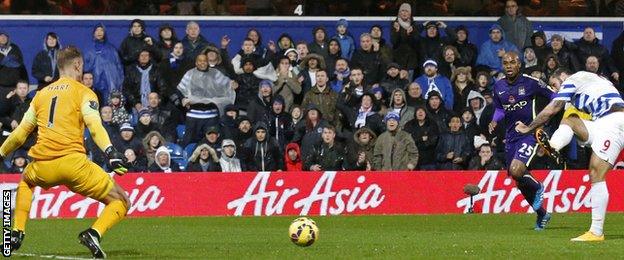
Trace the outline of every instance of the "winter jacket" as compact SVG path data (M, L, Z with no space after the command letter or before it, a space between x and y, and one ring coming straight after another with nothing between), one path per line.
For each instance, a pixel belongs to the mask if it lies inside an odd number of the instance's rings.
M600 44L597 38L590 42L586 41L582 38L576 42L577 48L577 57L580 64L585 64L586 60L589 56L593 56L597 57L599 61L600 67L599 71L604 71L608 72L609 77L613 72L619 72L615 66L607 48L604 45Z
M474 156L470 161L468 165L468 170L500 170L504 168L504 165L494 156L493 156L483 165L481 164L481 160L480 156Z
M278 79L274 82L273 91L273 95L276 96L278 95L283 97L285 101L284 107L284 111L290 111L290 109L293 104L296 95L300 95L302 91L302 88L295 74L290 70L286 76L282 76L278 74Z
M172 97L176 92L176 88L179 83L186 72L194 67L194 62L192 63L185 59L184 56L180 57L176 57L169 53L157 66L160 75L163 81L163 88L157 90L160 96L164 103L169 101L173 102Z
M189 61L194 63L196 57L205 49L209 46L213 46L215 45L209 42L200 34L195 41L190 40L187 34L181 41L184 47L184 54L185 56Z
M383 117L378 112L373 110L372 107L366 116L364 125L356 126L356 124L359 114L364 112L360 111L360 106L355 107L347 106L344 102L340 102L336 105L340 111L346 118L348 122L348 125L344 125L344 128L349 130L353 132L363 127L366 127L370 129L377 135L381 134L384 130Z
M492 120L494 113L494 108L492 104L488 105L485 99L482 94L477 91L473 90L468 94L466 101L466 107L470 107L470 100L478 97L481 101L481 105L480 109L476 110L471 110L475 116L475 122L479 128L481 133L488 135L489 133L489 124Z
M153 131L157 131L159 130L157 125L154 123L150 121L148 125L145 125L140 122L139 121L135 127L135 131L136 138L140 139L141 140L149 133Z
M271 110L268 115L268 121L267 121L269 129L268 131L270 135L276 139L281 151L292 140L294 133L294 127L292 124L292 120L291 115L283 111L281 114L276 114Z
M415 118L405 125L405 131L409 133L415 142L419 152L418 168L422 165L436 164L436 147L440 136L440 132L437 123L426 117L422 125L419 124L418 120ZM423 136L427 136L427 140L423 140Z
M518 49L522 49L527 46L531 46L531 37L533 33L533 29L532 24L523 14L517 13L516 17L514 18L505 14L497 20L497 24L501 26L506 36L507 40L513 43Z
M348 143L347 155L345 169L348 170L366 170L368 165L372 168L373 164L374 152L375 143L376 145L377 135L370 129L366 127L357 130L353 135L353 137ZM370 139L367 144L363 144L359 139L359 135L365 132L369 133ZM365 164L357 165L358 158L360 153L365 153Z
M276 140L267 133L265 140L260 142L253 136L245 142L241 159L247 166L247 170L252 171L275 171L284 169L283 162L283 156ZM265 122L259 122L254 128L253 132L255 133L257 129L261 128L267 129Z
M423 74L414 81L421 86L423 98L428 99L431 91L437 91L441 96L444 102L445 106L448 110L452 110L454 106L454 93L453 88L449 79L439 74L438 74L431 78L424 74Z
M460 113L465 107L466 109L467 100L469 93L476 90L473 83L468 82L466 86L460 91L456 84L452 83L453 87L454 99L454 104L453 111L456 113Z
M235 104L240 108L246 111L248 107L253 103L253 100L257 99L258 91L258 87L261 81L261 79L257 77L252 73L237 74L236 82L240 85L236 90L236 99Z
M472 142L462 129L461 131L455 132L451 132L445 133L440 135L436 149L436 159L438 163L438 169L443 170L460 170L465 169L465 165L467 164L473 149L471 145ZM452 162L455 157L456 158L459 157L463 159L462 163L456 164ZM447 159L447 154L450 152L454 152L454 157L453 159Z
M429 100L432 96L436 96L440 97L438 92L431 92L431 93L428 98L426 104L427 111L428 113L428 117L438 125L438 129L440 130L440 133L445 133L448 129L448 125L447 123L449 119L451 114L450 110L447 110L444 105L444 101L443 100L438 109L433 109L429 104Z
M482 44L479 50L479 54L477 58L476 64L486 66L495 71L502 71L502 66L501 57L498 56L498 50L502 49L506 52L513 51L520 54L518 47L511 42L506 40L504 32L499 42L495 42L489 39ZM497 24L495 24L490 27L490 32L495 29L497 29L503 32L502 28Z
M531 37L531 45L539 61L539 62L543 64L546 60L546 57L548 53L550 53L549 47L547 46L546 42L546 36L543 30L539 30L539 31L534 32ZM544 40L544 45L539 47L536 45L535 40L538 36Z
M415 22L411 21L412 27L415 29L409 35L404 27L400 27L398 32L394 29L393 25L395 21L391 22L390 29L391 41L393 49L393 53L394 61L398 63L401 67L410 70L415 69L420 67L418 55L418 51L416 47L418 43L418 35L416 31L417 25Z
M206 144L202 144L197 147L189 158L189 162L185 170L187 172L221 172L221 167L219 162L219 158L216 153L214 149ZM203 149L208 149L209 155L208 161L204 161L200 158L200 154Z
M395 133L388 131L382 133L378 138L375 144L373 155L373 169L380 171L387 171L394 170L403 171L408 170L408 164L417 165L419 158L419 152L410 134L398 128Z
M139 157L138 155L137 158L132 162L127 162L126 164L128 171L128 172L135 173L147 172L147 165L146 158L143 156Z
M43 86L47 85L44 79L48 76L52 77L52 82L59 78L59 71L57 67L56 62L58 56L58 52L61 48L60 39L53 33L48 33L44 39L43 46L43 50L37 53L33 61L32 68L32 76L38 81L39 85ZM57 45L51 48L46 45L47 38L52 34L57 40Z
M126 149L130 149L134 150L138 157L139 156L144 154L143 150L143 146L140 140L134 136L129 141L123 140L121 136L118 134L117 138L114 138L112 143L116 150L119 151L125 151Z
M179 41L176 35L175 30L171 25L167 24L163 24L159 27L158 34L158 38L159 38L157 42L155 42L155 47L159 53L160 61L164 61L170 57L170 55L176 43ZM170 40L172 44L167 44L165 40L165 39L162 38L161 34L164 29L168 29L171 31L172 35Z
M289 143L286 147L284 154L285 154L284 159L286 169L284 170L289 171L301 171L303 170L303 166L301 154L299 146L297 143ZM288 151L293 149L297 152L297 157L294 161L290 159L289 154L288 156Z
M10 88L14 88L19 80L28 80L28 77L26 69L24 65L23 55L19 47L15 44L10 41L9 35L1 31L0 33L5 35L8 39L8 43L3 46L0 46L0 87Z
M344 35L338 35L338 34L332 37L332 39L334 39L338 41L340 46L342 58L346 59L351 60L356 48L355 45L355 41L353 37L348 32Z
M324 143L318 144L313 146L311 153L304 159L303 170L306 171L311 171L310 167L317 164L321 166L321 170L326 171L340 171L345 169L346 157L346 152L345 147L341 144L336 142L331 146L323 142Z
M418 24L415 29L419 39L418 42L419 60L418 64L423 64L426 60L430 59L435 60L439 62L441 61L440 57L442 56L442 48L446 45L450 43L455 41L456 35L455 30L448 26L444 29L446 34L444 37L440 36L439 30L435 37L428 37L425 32L424 36L420 35L426 30L424 24Z
M310 129L306 128L305 120L299 121L295 127L295 134L293 138L292 142L298 142L301 146L301 152L302 158L306 158L311 152L313 146L321 142L321 135L324 128L328 123L324 120L321 119L314 127Z
M151 116L151 122L155 124L159 132L164 136L166 140L172 142L176 140L176 134L175 128L177 125L177 116L173 111L161 106L155 108L149 107Z
M312 36L313 40L312 41L308 43L308 48L310 53L312 53L320 55L324 58L327 58L329 54L328 49L328 44L329 42L328 35L324 27L320 26L315 28L314 28L312 32ZM321 44L317 43L315 39L315 35L318 30L319 32L319 30L323 31L326 37L323 43Z
M357 67L361 68L364 75L364 79L365 85L371 85L379 82L382 78L384 74L386 65L384 64L380 54L378 51L373 51L371 46L371 51L366 51L360 48L355 51L352 58L349 66L353 68Z
M579 64L579 60L576 55L574 51L571 51L577 46L568 42L564 42L564 46L556 54L552 48L549 48L549 51L546 57L546 61L547 61L550 54L554 55L557 59L560 68L561 67L566 68L572 72L576 72L584 69L585 62Z
M153 163L148 167L148 171L151 172L157 172L172 173L179 172L180 170L179 166L175 161L171 160L171 157L168 150L165 146L162 146L157 149L155 156L156 157L154 163ZM161 165L157 159L158 155L162 153L166 153L167 154L169 158L169 162L165 165Z
M393 78L388 75L386 75L384 79L383 78L379 84L383 89L387 96L388 94L389 96L390 100L392 96L390 94L396 89L405 90L410 83L411 82L407 79L402 79L398 74L397 76Z
M478 54L478 48L472 43L468 40L469 32L466 28L462 26L457 26L456 31L461 29L465 31L467 35L467 39L461 43L458 39L449 45L455 46L458 50L460 57L459 59L462 64L473 67L475 66Z
M140 67L138 64L134 64L126 67L126 75L123 86L123 90L124 96L128 99L126 106L129 109L133 107L137 104L142 103L141 90L141 81L142 75L140 71L139 72ZM150 92L164 93L166 88L166 83L160 73L158 66L151 63L141 69L147 69L151 66L149 73L149 81L151 89ZM149 104L143 104L143 106L147 106Z
M338 95L334 92L330 90L329 86L326 86L323 91L320 91L318 87L314 86L310 91L306 93L302 102L301 106L305 108L312 104L316 106L320 111L323 115L323 118L331 124L335 124L337 121L337 107Z
M247 111L247 115L251 121L252 124L256 124L258 122L262 121L268 124L269 120L269 115L272 109L273 98L268 96L268 101L258 95L257 95L251 100L250 100L246 110Z
M84 50L85 56L84 71L93 73L94 79L93 87L95 91L100 93L103 100L108 100L111 92L120 91L124 81L124 69L122 65L122 62L115 47L104 37L103 41L93 40L93 43ZM98 28L105 28L101 23L95 26L94 31Z

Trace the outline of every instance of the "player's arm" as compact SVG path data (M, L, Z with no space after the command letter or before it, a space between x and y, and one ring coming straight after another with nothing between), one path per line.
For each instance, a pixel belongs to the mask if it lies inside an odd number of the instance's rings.
M36 116L32 104L24 115L22 120L16 129L11 133L7 139L0 148L0 156L3 158L10 153L22 146L30 134L35 128L37 124Z
M530 132L539 127L544 125L547 122L556 114L564 108L566 101L561 100L557 99L554 99L544 108L528 126L522 126L521 123L523 122L516 122L516 130L521 133L526 133Z
M493 101L493 105L495 109L493 117L491 122L489 123L488 128L490 133L493 133L495 128L496 128L498 122L504 118L505 114L505 112L500 102L499 97L494 91Z
M127 173L127 168L124 164L126 158L114 148L106 131L101 122L101 118L98 110L99 106L94 95L84 99L81 106L81 111L83 118L83 120L88 128L93 139L96 144L107 155L110 164L115 172L116 173L121 175Z

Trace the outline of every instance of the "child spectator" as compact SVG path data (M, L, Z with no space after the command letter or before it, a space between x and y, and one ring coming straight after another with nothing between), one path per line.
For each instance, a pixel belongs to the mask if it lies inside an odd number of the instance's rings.
M338 40L340 46L342 57L350 60L352 56L355 51L355 43L354 39L348 32L348 21L344 19L340 19L337 23L336 32L338 33L332 38Z
M299 146L297 143L290 143L286 146L286 150L284 158L285 162L286 171L302 171L303 164L302 163L301 154Z
M113 124L118 126L130 120L130 116L128 112L126 110L124 106L125 100L121 92L113 92L110 97L108 104L112 109L113 111L113 115L112 122Z

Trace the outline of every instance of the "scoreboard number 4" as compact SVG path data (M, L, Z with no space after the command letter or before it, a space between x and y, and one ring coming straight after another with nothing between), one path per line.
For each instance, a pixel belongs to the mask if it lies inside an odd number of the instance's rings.
M303 5L301 4L299 4L295 9L293 13L300 16L303 15Z

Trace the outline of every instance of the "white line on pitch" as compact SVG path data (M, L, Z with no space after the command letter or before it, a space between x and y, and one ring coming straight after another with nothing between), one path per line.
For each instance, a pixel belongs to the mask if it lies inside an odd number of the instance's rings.
M43 258L58 259L77 260L82 260L93 259L91 258L86 258L74 257L66 256L50 255L46 255L27 253L11 253L14 255L19 256L36 257Z

